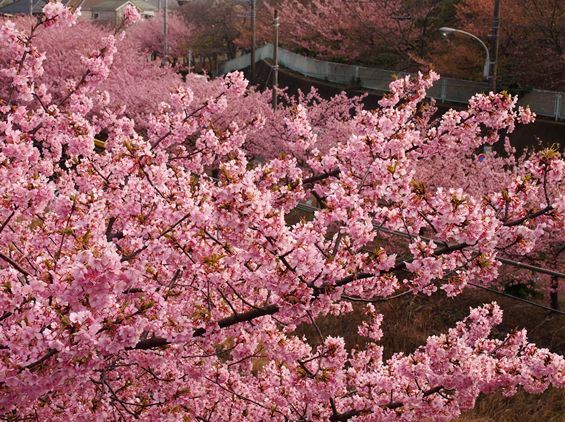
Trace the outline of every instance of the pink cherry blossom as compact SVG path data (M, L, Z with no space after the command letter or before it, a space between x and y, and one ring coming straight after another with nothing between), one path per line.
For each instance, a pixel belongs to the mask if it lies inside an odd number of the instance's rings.
M128 26L133 24L141 20L141 16L139 12L136 7L131 5L128 5L124 8L123 13L124 25Z
M61 25L42 20L30 33L8 21L0 27L1 38L8 48L0 72L7 88L0 94L0 370L0 414L9 419L67 420L80 417L96 420L112 419L301 420L450 420L473 407L478 396L499 390L510 396L520 387L532 394L564 386L564 357L529 342L523 329L501 338L491 333L504 314L495 302L475 308L448 332L432 336L412 354L396 354L385 360L380 342L382 317L371 304L357 330L369 343L363 350L348 350L343 339L318 332L315 340L296 336L297 326L331 314L346 318L354 301L375 301L398 293L427 294L442 289L454 296L471 284L494 285L500 274L500 255L529 253L546 247L563 228L563 160L557 149L546 149L524 159L489 159L487 173L498 177L483 186L465 186L465 177L452 167L449 182L432 176L440 158L471 157L480 146L492 144L528 115L515 109L516 99L506 94L477 94L465 110L450 111L435 120L434 103L426 103L425 92L438 77L433 73L395 80L379 109L369 111L343 96L324 102L312 92L272 111L268 93L255 92L238 72L216 80L191 76L170 91L148 113L128 115L124 106L112 106L114 91L101 92L119 58L120 40L108 34L87 47L80 67L47 84L42 78L51 58L34 44L74 20L67 8L48 6ZM305 218L290 218L308 201L318 207ZM406 237L402 244L384 236L398 230Z

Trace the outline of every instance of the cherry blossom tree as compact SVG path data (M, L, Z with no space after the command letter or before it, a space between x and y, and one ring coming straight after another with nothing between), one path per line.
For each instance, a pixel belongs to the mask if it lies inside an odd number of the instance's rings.
M530 176L523 172L523 167L528 158L539 153L534 151L526 151L519 155L513 147L507 135L498 142L504 144L503 150L480 154L476 151L470 151L466 154L440 151L434 157L429 157L418 165L416 174L424 189L448 188L462 187L464 191L477 196L487 194L500 193L508 200L507 186ZM499 256L509 258L556 271L562 271L560 260L563 250L565 239L561 230L544 232L543 236L539 238L534 248L528 248L528 252L521 248L527 241L527 233L516 238L514 242L499 248ZM548 304L555 309L559 309L558 293L560 288L558 278L545 274L532 272L526 269L510 268L506 267L498 280L500 286L514 293L522 295L533 295L543 293L548 295ZM529 206L533 208L544 199L550 192L540 191L537 197L533 198ZM565 181L561 180L547 189L558 191L565 190ZM559 153L559 147L554 145L544 151L549 156ZM534 227L534 222L529 222L530 229ZM504 213L505 209L501 208L497 212Z
M126 115L136 119L138 127L143 127L146 116L157 109L160 102L168 100L170 95L181 82L181 78L172 67L162 67L160 61L150 61L149 56L157 46L151 42L158 42L160 30L158 20L154 21L140 21L131 27L125 36L115 41L119 48L113 58L112 65L107 77L98 85L98 89L109 93L108 102L94 104L94 110L99 111L103 108L110 107L115 110L123 108ZM105 27L88 22L81 21L76 26L51 30L37 29L36 47L46 55L42 73L37 79L46 84L54 98L62 99L67 96L70 88L75 83L74 79L86 70L84 61L80 58L94 53L99 40L112 36L113 31ZM180 53L184 42L183 29L178 20L173 19L171 42L172 53ZM0 47L0 63L7 67L11 53L11 45L4 43ZM28 17L16 19L17 27L23 30L28 28L33 24ZM1 79L0 97L5 98L10 80Z
M413 70L422 65L432 66L445 75L464 79L481 78L484 52L477 43L464 37L448 43L436 31L442 26L451 26L469 31L486 41L492 28L493 0L452 1L448 0L365 0L361 1L333 0L273 0L264 2L265 6L259 8L258 34L260 42L272 42L272 19L274 8L278 9L281 24L280 41L283 46L300 53L334 61L363 63L375 66ZM532 87L562 90L565 79L565 52L564 6L561 0L510 0L501 2L502 22L500 34L499 65L503 85L524 88ZM238 45L249 49L249 21L241 21L239 28L241 34L237 40Z
M272 19L274 7L278 10L281 24L280 37L282 45L294 50L323 59L345 62L355 62L399 68L406 68L413 64L413 60L419 61L427 54L429 40L435 38L435 31L442 23L448 10L453 5L441 0L412 1L408 0L367 0L354 2L345 0L283 0L279 1L266 2L261 14L261 23L258 27L261 40L270 42L272 38ZM241 40L245 42L249 38L246 34Z
M131 42L136 50L146 51L150 53L157 53L160 57L163 52L164 37L163 30L163 16L159 15L154 18L137 22L134 26L127 31L126 39L131 39ZM167 15L167 31L168 55L173 59L188 56L191 45L195 43L194 36L195 33L194 28L190 27L181 15L175 11Z
M556 0L508 0L501 3L500 62L500 72L503 79L507 84L518 83L527 86L560 90L565 89L565 19L565 7L562 1ZM472 32L486 40L492 26L493 1L471 0L457 4L458 25ZM474 63L481 63L482 52L476 49L472 55L444 55L442 60L435 61L441 70L442 63L449 61L458 65L459 74L474 58Z
M203 69L207 59L213 67L217 62L219 56L225 56L229 59L235 58L237 51L236 41L240 34L239 24L243 14L248 13L241 5L229 0L217 0L213 1L201 0L193 0L184 4L180 7L179 12L184 18L187 23L193 30L193 41L191 46L195 54L199 57ZM215 68L211 67L209 71Z
M9 82L9 92L0 108L0 274L2 280L0 326L0 413L7 419L67 420L80 414L89 419L320 420L451 420L473 406L478 394L500 390L510 396L520 387L533 394L564 385L564 357L529 343L523 329L497 340L490 335L503 316L495 302L470 310L469 316L444 334L433 336L410 355L396 354L385 361L380 345L382 317L370 303L366 308L367 317L357 330L371 341L365 350L346 350L343 339L319 334L315 345L292 334L298 324L331 314L347 317L352 301L389 297L402 289L427 295L439 289L456 296L470 281L487 285L498 277L498 248L517 243L522 253L534 247L546 231L563 230L564 195L554 187L562 182L565 165L557 151L545 150L524 161L503 192L467 193L461 188L426 188L417 178L418 163L443 151L463 154L498 140L500 133L532 119L529 109L516 109L516 99L507 94L475 95L467 108L433 119L434 107L425 103L425 92L438 77L435 73L396 80L377 110L354 115L354 134L325 151L319 150L306 103L292 106L281 127L290 152L252 166L243 148L248 133L265 124L261 114L246 124L213 124L231 105L231 98L246 96L247 82L237 73L226 76L217 95L198 102L190 88L182 85L149 119L144 134L136 132L134 120L105 106L92 115L94 104L107 101L99 91L116 56L116 36L102 38L99 49L80 60L87 69L69 82L66 97L54 96L41 80L46 57L34 44L45 30L73 24L77 17L58 3L48 3L40 20L26 33L9 21L0 26L0 40L11 47L0 75ZM400 257L385 248L371 248L375 225L410 234L410 257ZM314 192L322 206L312 219L286 225L285 215ZM103 130L108 134L103 151L95 151L93 136ZM419 237L423 230L433 231L433 242ZM219 173L216 179L207 176L212 169Z

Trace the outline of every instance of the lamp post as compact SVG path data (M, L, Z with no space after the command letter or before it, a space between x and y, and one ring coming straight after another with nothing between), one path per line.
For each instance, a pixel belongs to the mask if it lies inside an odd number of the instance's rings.
M499 48L499 44L500 36L499 38L500 26L500 16L501 12L500 7L500 0L495 0L494 3L493 22L492 33L488 36L492 41L491 45L493 46L492 52L491 73L491 88L493 92L496 92L497 76L497 68Z
M490 80L490 67L491 63L490 58L490 54L489 50L487 46L481 39L474 35L466 31L461 30L448 27L442 27L438 30L445 36L452 33L459 33L467 36L472 38L481 44L486 54L486 58L483 69L483 76L485 80Z
M163 32L164 36L163 51L163 59L162 61L163 65L166 65L168 61L168 20L167 22L168 14L168 4L167 0L164 0L163 21Z
M256 71L255 57L256 43L256 0L251 0L251 47L251 83L253 84L255 83Z
M273 68L274 72L273 76L272 97L272 106L275 111L277 109L278 95L278 73L279 69L278 60L279 29L280 23L277 9L275 9L274 14L274 19L273 23L274 27L274 51L273 58L274 64Z

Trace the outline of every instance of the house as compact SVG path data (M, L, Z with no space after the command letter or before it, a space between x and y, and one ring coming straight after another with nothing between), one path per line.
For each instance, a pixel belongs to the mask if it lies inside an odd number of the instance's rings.
M41 14L43 8L47 2L46 0L28 0L4 1L0 0L0 16L5 15L21 15L23 14L28 15L30 14L37 15Z
M172 10L177 8L181 5L182 1L183 0L167 0L167 6L168 10ZM165 0L144 0L146 1L154 6L160 11L164 8Z
M132 5L138 10L143 18L152 18L157 12L157 7L143 0L84 0L76 3L81 7L81 19L115 24L119 24L123 16L123 11L127 5Z
M3 7L8 5L14 2L12 1L14 0L0 0L0 8L4 8Z
M143 18L149 18L154 16L158 12L158 7L144 0L70 0L62 2L73 8L81 7L81 20L97 21L116 25L120 23L123 16L124 9L127 5L131 5L137 8ZM0 5L5 5L0 8L0 15L13 15L30 14L30 10L35 15L41 14L43 8L48 0L17 0L10 3L11 0L0 0Z

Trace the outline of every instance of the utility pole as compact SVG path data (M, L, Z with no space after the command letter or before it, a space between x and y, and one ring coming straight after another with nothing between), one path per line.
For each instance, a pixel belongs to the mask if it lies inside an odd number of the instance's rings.
M277 108L278 92L278 73L279 69L278 60L279 36L279 29L280 23L277 9L275 9L274 14L274 52L273 56L274 64L273 68L274 72L273 76L272 93L272 106L275 111Z
M164 0L163 24L164 43L163 48L163 65L167 65L168 55L168 23L167 19L168 11L168 0Z
M192 49L189 49L188 56L188 72L191 73L192 63Z
M33 0L29 0L29 15L32 16L33 14Z
M255 82L256 70L255 61L256 39L256 0L251 0L251 24L252 28L251 41L251 83L254 84Z
M492 42L491 62L490 81L490 87L493 92L496 92L497 86L497 66L499 47L500 14L500 0L494 0L494 4L493 23L492 32L489 37L491 38Z

